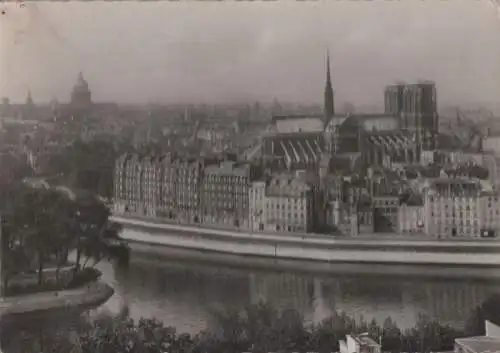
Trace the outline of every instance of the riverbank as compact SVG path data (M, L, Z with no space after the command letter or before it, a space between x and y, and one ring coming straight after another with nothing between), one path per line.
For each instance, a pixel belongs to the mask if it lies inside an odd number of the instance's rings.
M0 302L0 320L4 325L5 321L15 320L20 317L22 318L48 314L52 315L55 312L66 311L82 311L99 306L104 303L114 294L114 290L107 283L98 281L78 288L58 291L37 293L4 298Z
M280 259L365 264L378 264L393 265L397 264L420 265L496 267L500 266L500 242L495 240L478 239L452 240L392 238L385 237L368 239L364 238L343 238L312 235L265 234L256 234L218 229L169 224L114 216L110 219L124 226L121 237L130 244L134 243L184 248L223 253Z
M410 278L417 280L424 280L438 278L448 281L461 280L465 278L479 282L484 281L489 284L500 283L500 272L497 267L456 266L447 266L400 264L396 266L392 264L370 264L346 262L334 262L300 259L277 259L269 257L241 255L176 247L158 246L153 244L137 243L130 243L131 256L130 263L157 269L170 269L176 266L184 267L190 265L209 271L215 268L224 268L235 273L254 271L258 273L265 273L269 272L276 273L289 272L330 279L332 275L338 278L347 277L366 278L370 281L374 278L390 278L402 280Z

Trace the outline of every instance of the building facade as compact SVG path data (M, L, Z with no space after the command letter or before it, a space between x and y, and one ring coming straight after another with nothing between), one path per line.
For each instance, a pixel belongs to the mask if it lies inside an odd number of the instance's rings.
M203 172L203 176L201 188L201 221L205 224L215 224L247 228L249 225L249 190L251 178L253 177L253 168L249 163L241 164L231 161L225 161L219 164L213 164L206 167Z
M424 209L426 234L438 237L473 237L496 236L500 230L499 215L500 217L500 208L498 195L490 189L485 188L480 181L468 179L437 179L430 182L424 193L425 204Z
M314 228L315 210L315 198L314 194L315 186L302 178L292 175L284 174L274 176L264 181L260 180L252 183L249 194L250 204L249 213L251 220L251 230L256 231L289 232L309 232Z
M437 100L435 83L427 81L411 84L399 84L386 87L385 94L385 99L386 113L395 114L400 117L401 129L411 132L415 137L416 143L424 150L434 150L437 146L437 138L439 122L437 111Z
M115 212L132 214L137 216L150 217L156 217L175 220L182 222L199 222L200 214L200 185L202 172L205 161L198 159L189 159L179 158L169 154L160 156L143 156L136 154L126 154L117 159L115 166L114 186Z
M424 234L424 204L421 196L411 195L408 199L400 200L399 206L397 210L398 232L401 234Z

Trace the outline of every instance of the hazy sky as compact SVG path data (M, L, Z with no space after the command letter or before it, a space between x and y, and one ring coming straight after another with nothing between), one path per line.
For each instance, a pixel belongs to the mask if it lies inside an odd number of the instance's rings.
M13 101L24 100L29 88L35 101L48 101L54 97L66 102L79 71L83 71L96 101L139 102L222 102L264 100L270 101L275 97L283 101L322 102L325 77L325 51L330 48L332 79L338 102L347 100L357 104L382 104L384 85L398 80L409 81L428 78L437 82L439 102L449 104L483 101L500 102L500 20L489 0L416 0L332 1L300 2L283 0L270 3L258 2L190 2L77 2L27 3L26 8L7 4L7 14L0 17L0 96L7 96Z

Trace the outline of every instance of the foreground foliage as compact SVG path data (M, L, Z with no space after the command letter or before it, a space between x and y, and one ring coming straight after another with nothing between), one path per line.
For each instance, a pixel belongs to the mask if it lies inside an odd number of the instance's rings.
M216 325L210 329L193 336L186 334L179 334L172 328L155 319L142 319L134 321L126 309L116 316L102 314L92 319L82 317L73 325L60 326L51 330L36 328L29 330L14 329L10 334L3 330L3 335L8 335L9 341L3 336L3 352L42 352L107 353L112 352L135 353L217 353L252 352L256 353L279 352L313 352L328 353L338 351L338 340L345 339L345 334L366 332L377 341L381 340L384 351L397 352L425 352L449 350L453 348L454 339L463 336L463 332L458 331L422 316L418 320L416 326L409 330L400 330L389 317L381 326L375 320L368 323L363 320L357 322L343 313L336 313L318 325L308 326L297 312L293 310L278 311L266 305L261 304L248 307L243 313L229 312L216 314ZM43 327L51 327L45 323Z
M70 252L76 251L76 262L74 266L74 275L90 263L92 267L102 259L110 256L109 249L110 243L119 239L120 227L109 223L110 212L106 206L97 199L88 195L84 197L71 197L66 193L50 188L29 186L22 183L11 184L3 194L0 201L0 209L2 217L2 240L3 252L2 257L3 285L8 294L9 282L17 275L31 273L37 273L37 283L41 288L47 280L46 269L50 268L55 269L55 283L59 283L61 267L68 266L68 257Z

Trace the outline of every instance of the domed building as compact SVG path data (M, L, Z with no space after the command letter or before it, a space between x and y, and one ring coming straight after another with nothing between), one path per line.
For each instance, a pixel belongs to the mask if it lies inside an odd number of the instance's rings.
M87 81L84 78L82 73L80 72L76 83L73 88L71 93L70 104L71 107L77 109L86 109L90 108L92 104L91 95Z

